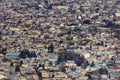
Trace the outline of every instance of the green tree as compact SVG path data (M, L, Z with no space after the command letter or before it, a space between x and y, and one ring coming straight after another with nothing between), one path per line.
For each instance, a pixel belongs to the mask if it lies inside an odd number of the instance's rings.
M20 72L20 67L17 65L15 68L15 72Z
M52 42L48 48L48 51L53 52L54 52L54 44L53 46Z

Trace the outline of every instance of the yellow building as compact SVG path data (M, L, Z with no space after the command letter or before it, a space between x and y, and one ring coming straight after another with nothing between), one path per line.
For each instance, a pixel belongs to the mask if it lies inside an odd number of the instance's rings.
M49 78L50 76L50 74L46 72L42 72L42 78Z
M58 73L60 72L54 74L55 79L56 78L66 78L68 76L66 74L62 73Z
M10 30L13 31L20 31L22 29L18 28L10 27Z
M116 21L115 23L120 25L120 20Z
M114 15L116 15L116 17L120 17L120 12L118 12Z
M56 9L68 9L68 6L54 6L51 8Z

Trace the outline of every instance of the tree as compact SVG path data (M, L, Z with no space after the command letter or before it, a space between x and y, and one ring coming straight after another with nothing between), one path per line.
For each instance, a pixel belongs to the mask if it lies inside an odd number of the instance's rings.
M37 57L36 53L34 52L36 51L31 51L33 52L30 52L29 56L30 54L30 58L33 57Z
M2 48L1 52L2 52L3 55L6 55L7 51L7 48Z
M91 61L93 62L89 65L92 67L94 67L95 63L94 65L94 61Z
M5 62L10 60L6 57L3 57L2 61Z
M42 80L42 74L43 73L39 72L38 73L39 80Z
M15 72L20 72L20 69L18 65L15 67Z
M11 62L10 64L11 68L13 66L13 62Z
M81 5L79 9L83 14L85 11L84 9Z
M21 24L23 22L20 20L19 19L18 24Z
M109 21L106 22L106 27L109 27L107 28L112 27L113 27L114 23L113 25L113 22Z
M25 59L27 57L25 52L26 51L22 50L19 55L19 57Z
M31 54L28 49L26 49L24 50L27 57L30 58L31 58Z
M89 20L84 20L83 23L86 24L90 24L92 22Z
M47 46L45 44L44 48L47 49Z
M66 71L65 66L64 68L63 66L61 71L65 73Z
M61 60L60 56L59 58L58 56L57 64L60 64Z
M37 57L36 53L35 52L35 51L30 52L28 49L25 49L21 51L19 57L23 59L27 58L28 56L28 58Z
M83 64L83 68L85 69L89 64L89 63L86 59Z
M53 64L51 60L49 63L49 66L52 66Z
M105 68L100 68L99 71L100 74L108 74L108 70Z
M96 12L98 13L100 9L98 8L96 8Z
M88 76L88 79L91 80L92 80L92 78L91 73L87 73L86 76Z
M52 5L47 5L47 9L52 9Z
M48 51L53 52L54 52L54 44L53 46L52 42L48 48Z
M38 10L39 10L39 8L38 3L36 6L35 4L35 9Z
M44 2L47 6L48 4L48 0L45 0Z
M25 23L24 27L25 26L26 27L30 27L30 24Z
M21 67L23 63L23 62L21 59L20 64Z

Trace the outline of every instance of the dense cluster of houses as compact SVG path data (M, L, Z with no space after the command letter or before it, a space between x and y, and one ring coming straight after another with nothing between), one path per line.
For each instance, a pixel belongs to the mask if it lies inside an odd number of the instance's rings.
M118 0L0 0L0 80L8 79L9 80L119 80L120 78L120 34L120 1Z

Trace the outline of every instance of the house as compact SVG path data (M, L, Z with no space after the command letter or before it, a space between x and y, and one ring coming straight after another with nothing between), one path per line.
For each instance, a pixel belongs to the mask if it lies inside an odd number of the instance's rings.
M116 21L115 22L115 23L120 25L120 20Z
M69 6L63 6L57 5L53 5L52 8L55 9L66 9L67 11L68 7Z
M4 55L0 53L0 57L4 56Z
M65 64L65 66L76 66L75 62L73 61L67 61Z
M76 78L80 77L81 74L77 72L69 72L68 75L70 78Z
M116 17L120 17L120 12L118 12L114 15L116 15Z
M55 78L67 78L67 74L66 74L62 72L55 72L54 75Z
M21 29L20 28L10 27L9 30L14 31L20 31Z
M88 76L80 76L79 79L84 80L88 80Z
M41 71L42 77L43 78L49 78L50 77L50 73L45 71Z
M7 77L3 75L0 74L0 80L7 79Z

